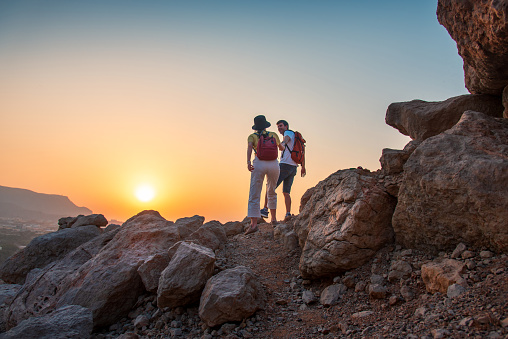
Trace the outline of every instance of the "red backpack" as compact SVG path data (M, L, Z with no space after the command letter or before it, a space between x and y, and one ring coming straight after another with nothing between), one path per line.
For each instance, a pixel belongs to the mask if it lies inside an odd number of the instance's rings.
M293 149L289 151L291 151L291 156L292 160L296 162L298 164L302 164L304 163L305 155L305 145L306 141L303 138L300 132L296 131L293 131L295 135L295 140Z
M257 157L261 160L273 160L277 159L278 155L278 147L275 138L267 133L261 134L256 133L259 138L257 145L256 152Z

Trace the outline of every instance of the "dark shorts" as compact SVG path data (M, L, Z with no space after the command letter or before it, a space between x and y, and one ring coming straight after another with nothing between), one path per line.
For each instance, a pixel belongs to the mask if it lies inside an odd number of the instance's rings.
M281 163L279 164L280 170L280 172L276 187L278 187L279 186L282 181L283 183L283 192L286 193L290 193L294 178L297 172L297 166L290 165L288 164Z

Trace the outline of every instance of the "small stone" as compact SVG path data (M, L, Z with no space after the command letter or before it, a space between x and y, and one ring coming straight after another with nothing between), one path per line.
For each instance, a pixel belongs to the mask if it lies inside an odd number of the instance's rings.
M141 328L145 327L149 325L149 318L144 315L141 315L137 316L134 322L134 326L137 328Z
M501 321L501 326L505 328L508 327L508 317L507 317Z
M372 311L362 311L360 312L355 313L350 316L354 319L364 318L370 316L374 314L374 312Z
M341 277L339 276L337 276L333 278L333 283L337 283L341 282Z
M316 301L316 297L312 291L306 290L302 293L302 299L305 304L310 304Z
M473 322L473 317L467 317L463 318L459 323L459 326L464 326L469 327Z
M401 287L400 292L404 299L408 301L414 299L415 295L409 286L405 285Z
M459 258L466 249L466 245L462 243L459 243L456 247L452 254L451 253L451 258L454 259Z
M181 336L182 334L182 330L179 328L171 328L169 331L171 335L171 336L175 337L173 336Z
M383 286L378 284L371 284L369 287L369 295L371 298L378 299L384 299L386 296L387 291L386 287Z
M415 310L414 315L417 318L424 317L426 312L426 308L424 307L420 307Z
M469 259L468 258L465 262L466 266L469 270L474 270L472 269L476 268L476 264L473 260Z
M365 291L366 285L367 284L363 281L359 281L355 286L355 292L361 292Z
M353 276L349 275L350 276L346 276L342 279L342 283L348 288L354 288L356 283L355 282L355 278Z
M480 257L484 259L491 258L495 255L492 252L488 251L481 251L480 253Z
M467 291L464 287L458 284L453 284L449 286L447 290L447 297L450 298L454 298L459 296L463 294Z
M474 255L471 251L469 251L467 250L463 252L461 256L462 259L469 259L475 256Z
M413 254L413 250L411 249L405 249L407 250L402 250L401 252L401 256L405 257L410 256L414 255Z
M447 337L450 333L448 330L444 329L432 329L431 332L433 336L434 339L439 339Z
M373 274L370 279L372 285L373 284L384 285L385 281L384 277L380 275Z
M398 301L398 297L396 296L391 296L389 299L389 304L390 306L394 306Z

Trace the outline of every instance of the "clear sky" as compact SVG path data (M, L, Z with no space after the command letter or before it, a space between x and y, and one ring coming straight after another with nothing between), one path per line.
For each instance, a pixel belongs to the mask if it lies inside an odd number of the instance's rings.
M0 7L0 185L30 189L36 192L67 195L77 206L85 206L112 219L124 220L144 209L156 209L169 220L197 214L222 221L241 220L246 216L250 173L246 165L247 136L252 132L253 117L263 113L274 127L277 120L284 119L307 139L307 177L296 177L293 189L293 213L297 213L301 194L337 170L360 166L373 170L378 170L382 148L402 149L409 139L384 123L386 109L390 103L417 99L436 101L467 93L464 86L462 64L454 42L436 19L437 0L348 1L260 1L149 1L1 0ZM155 198L145 203L136 198L135 191L142 184L153 186ZM279 194L279 216L283 215L283 196Z

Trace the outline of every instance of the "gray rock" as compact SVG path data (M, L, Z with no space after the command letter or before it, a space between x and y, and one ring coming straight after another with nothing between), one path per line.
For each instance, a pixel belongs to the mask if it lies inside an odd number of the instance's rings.
M192 217L188 217L180 218L175 221L175 227L177 227L181 239L183 239L188 238L191 234L200 228L203 224L205 219L203 216L195 215Z
M414 299L415 295L411 288L409 286L405 285L401 287L400 292L402 296L406 301L410 301L410 300Z
M170 256L166 253L158 253L147 258L143 264L139 266L138 271L146 290L150 292L156 292L158 288L160 276L164 270L168 265L170 261Z
M240 234L244 232L244 224L241 222L236 221L234 222L228 222L223 225L224 229L228 237L233 236Z
M150 256L167 251L167 248L180 239L178 229L170 222L161 217L157 211L144 211L126 221L118 231L107 232L78 248L50 267L46 267L43 277L30 284L26 284L12 303L8 315L8 326L14 326L25 318L43 314L62 305L76 304L89 308L93 314L95 328L108 326L128 314L145 288L137 270ZM39 299L42 294L45 299Z
M215 255L209 248L192 243L182 242L171 260L160 276L157 293L157 304L159 308L168 307L172 308L186 305L190 303L197 302L200 298L201 293L208 279L212 277L214 271Z
M28 273L35 268L42 268L47 265L63 258L70 252L82 244L100 235L101 231L95 226L86 226L73 229L67 228L54 232L45 234L32 239L28 245L14 254L0 265L0 278L9 283L23 284Z
M449 286L447 290L447 297L450 298L454 298L459 296L463 294L467 291L464 287L458 284L453 284Z
M388 280L392 282L410 277L410 276L412 272L412 268L410 264L405 261L401 260L398 260L391 263L390 270L388 276Z
M15 327L4 333L0 334L0 339L67 339L74 338L76 339L89 338L92 332L93 324L92 312L86 308L76 305L72 305L62 307L49 314L39 317L33 317L21 322Z
M334 284L325 288L322 292L320 298L320 303L324 306L330 306L335 305L343 294L347 292L347 288L345 285L339 284Z
M373 285L374 284L384 285L386 282L385 278L383 276L375 274L373 274L372 276L371 274L370 281Z
M201 296L199 308L199 316L210 327L220 325L227 322L240 321L247 318L255 313L256 311L264 308L266 301L266 296L263 287L254 273L251 269L243 266L239 266L232 269L228 269L223 271L209 279Z
M102 227L107 225L108 223L107 219L101 214L90 214L92 215L82 216L78 216L74 223L70 226L73 228L77 228L79 227L93 225L98 227Z
M413 153L404 166L404 174L392 223L396 236L397 242L408 248L415 248L436 253L443 250L453 250L458 243L463 242L477 248L488 247L500 252L508 252L508 231L505 220L508 220L508 196L505 191L508 184L508 119L496 119L477 112L467 111L454 127L439 135L425 140Z
M211 221L201 226L198 230L197 230L190 235L186 240L198 243L203 246L207 247L214 251L224 246L225 243L227 243L227 236L225 231L221 223L217 221Z
M140 315L135 319L134 324L134 326L137 328L142 328L147 326L151 323L150 322L149 318L145 315Z
M387 291L386 287L378 284L370 284L369 289L369 296L374 299L382 299L386 298Z
M304 290L302 294L302 301L306 304L308 305L313 303L317 300L315 295L313 292L309 290Z
M284 248L288 251L293 251L299 248L298 239L298 238L295 232L293 231L291 231L283 235L283 242Z

